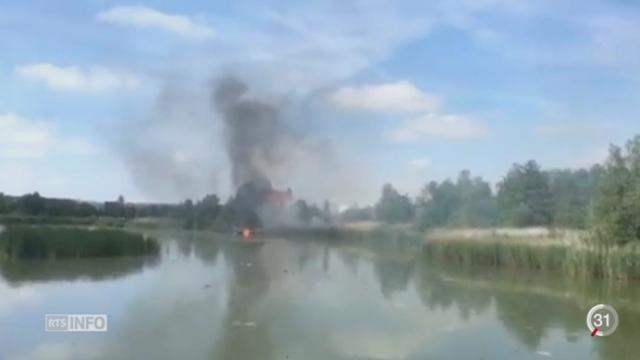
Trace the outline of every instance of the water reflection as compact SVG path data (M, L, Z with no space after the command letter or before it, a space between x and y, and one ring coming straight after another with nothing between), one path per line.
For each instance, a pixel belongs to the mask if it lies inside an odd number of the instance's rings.
M632 297L637 299L635 292L626 292L626 296L619 298L622 291L620 287L612 287L596 280L587 281L592 285L586 289L581 281L535 273L519 273L487 271L489 269L445 269L432 267L423 263L417 285L421 299L430 310L456 308L461 317L466 320L473 316L478 316L495 306L496 320L531 353L538 353L545 343L561 340L568 344L576 343L582 340L593 344L594 348L589 352L590 358L601 359L635 359L640 349L640 345L635 341L640 335L640 307L630 305ZM607 338L590 339L586 331L585 318L587 310L598 302L604 302L616 305L627 328Z
M507 292L496 292L494 297L499 319L505 327L525 345L528 349L533 351L539 348L542 341L548 334L550 329L559 328L564 330L565 336L570 337L584 331L585 326L584 321L578 321L586 315L573 301L560 301L556 299L534 294L527 297L525 302L521 295Z
M395 292L401 292L406 291L412 276L414 262L412 260L408 261L401 259L388 259L382 258L374 261L374 268L376 276L380 285L381 291L385 298L389 299L393 294Z
M195 257L208 264L215 264L219 254L221 243L224 243L225 238L215 237L208 233L193 231L187 232L179 232L169 237L170 240L169 245L175 244L176 253L185 258ZM171 246L166 246L166 252L171 252Z
M215 347L213 357L215 359L263 359L268 360L274 358L273 342L271 337L269 324L264 322L265 317L260 314L260 306L269 289L270 280L268 271L264 264L261 255L262 245L237 243L227 245L222 248L225 258L231 265L233 272L229 287L229 296L227 302L227 310L222 322L222 333Z
M488 309L491 303L491 290L460 286L457 282L447 281L442 274L426 266L426 264L421 264L420 271L416 280L417 286L418 294L424 305L431 310L446 310L453 306L458 310L461 318L466 321L473 315L479 315Z
M596 349L601 359L613 360L618 359L628 360L637 359L640 352L640 344L637 343L640 338L640 313L636 311L631 311L624 308L618 311L621 321L619 326L615 333L604 339L605 341L598 342ZM624 336L619 336L621 332Z
M43 261L40 266L57 266L61 268L32 267L27 261L0 262L2 274L16 282L50 276L62 280L52 287L67 290L75 285L65 282L73 276L49 274L78 274L89 269L99 274L115 273L114 281L97 283L94 290L110 293L110 332L99 338L94 358L103 359L304 359L509 359L538 359L550 353L551 358L576 359L630 359L639 352L640 318L638 289L614 287L595 281L585 283L533 273L491 272L486 270L434 267L423 261L413 246L398 239L389 242L343 243L309 240L266 239L264 245L242 244L235 239L197 232L179 232L161 238L164 249L150 270L133 277L140 264L126 263L137 258L129 258L102 264L95 260ZM609 302L618 308L622 321L617 333L608 338L593 340L587 332L583 319L589 307L598 302ZM0 350L0 358L23 354L54 339L49 337L27 337L25 332L1 331L9 324L0 317L0 334L25 345ZM57 302L53 295L44 308Z
M106 259L82 259L47 261L32 260L28 261L0 261L0 276L6 280L9 284L17 286L33 282L68 281L72 281L80 279L95 281L99 281L119 278L139 272L148 267L156 266L160 260L154 257L140 257L138 258Z

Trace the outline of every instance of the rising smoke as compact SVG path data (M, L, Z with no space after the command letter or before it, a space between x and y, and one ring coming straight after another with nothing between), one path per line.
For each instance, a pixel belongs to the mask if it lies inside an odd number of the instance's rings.
M112 132L114 149L123 159L136 186L147 199L152 201L171 202L181 201L187 198L198 199L209 193L228 193L229 168L225 150L222 144L223 134L222 124L213 117L208 87L197 86L172 79L167 81L154 101L140 116L129 116L126 122Z
M222 116L225 127L225 143L231 167L231 176L234 187L238 188L247 183L253 183L262 187L271 187L268 175L269 169L277 167L286 161L286 154L282 152L282 144L287 141L287 134L279 118L278 109L274 106L255 100L247 99L248 86L236 78L229 77L221 80L216 84L213 93L213 101L216 108Z
M328 199L344 203L359 201L376 191L364 177L358 175L360 167L332 140L317 134L305 126L304 120L314 115L291 111L297 104L283 100L281 93L270 93L267 85L257 86L243 77L221 76L215 80L202 85L187 84L172 80L165 85L148 115L141 120L129 122L126 129L118 129L118 151L122 154L139 189L156 201L181 201L187 198L198 199L213 192L224 199L235 195L244 183L252 183L262 188L292 189L294 196L319 204Z

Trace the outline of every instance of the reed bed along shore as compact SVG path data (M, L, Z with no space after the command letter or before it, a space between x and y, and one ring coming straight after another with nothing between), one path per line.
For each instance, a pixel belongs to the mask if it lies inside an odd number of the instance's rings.
M588 232L572 230L532 228L534 229L492 229L436 230L428 233L424 248L425 255L432 261L467 266L487 266L512 269L528 269L560 272L575 276L626 280L631 279L640 279L640 244L631 244L620 246L608 246L595 241Z
M50 259L111 257L157 255L160 250L160 246L155 240L141 235L113 229L87 229L72 227L35 226L12 225L4 227L0 235L0 260L25 259Z

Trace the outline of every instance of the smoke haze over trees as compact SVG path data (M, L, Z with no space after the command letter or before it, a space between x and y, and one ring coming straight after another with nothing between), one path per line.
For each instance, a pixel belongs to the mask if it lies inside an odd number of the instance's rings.
M376 218L384 222L393 223L405 222L409 221L413 218L414 210L413 204L408 196L399 194L397 190L390 184L385 184L382 190L382 194L381 198L375 207Z
M496 216L496 201L492 195L490 185L480 177L472 177L470 171L466 170L461 172L456 183L446 180L441 183L433 181L424 187L417 201L417 217L418 225L422 228L445 226L470 226L474 227L494 225L497 221Z
M598 236L608 242L623 244L640 239L640 135L627 142L624 149L612 145L606 164L584 169L544 170L533 160L512 166L493 191L488 182L466 170L461 172L455 182L449 179L439 182L433 181L427 184L413 202L408 195L401 194L390 184L384 185L380 199L374 207L354 207L346 209L337 217L331 213L329 203L325 202L322 209L300 197L289 205L295 216L294 225L308 226L316 219L322 224L329 224L336 220L347 222L376 219L388 223L415 223L420 230L439 227L546 226L595 229ZM137 217L169 217L181 219L186 228L211 228L226 230L243 223L259 224L259 218L246 219L238 210L243 206L250 209L254 204L251 199L267 195L249 181L236 196L223 203L217 195L210 194L197 201L187 200L180 204L128 204L123 197L102 204L64 199L44 198L38 192L17 197L0 194L0 213L42 217L107 217L129 219Z

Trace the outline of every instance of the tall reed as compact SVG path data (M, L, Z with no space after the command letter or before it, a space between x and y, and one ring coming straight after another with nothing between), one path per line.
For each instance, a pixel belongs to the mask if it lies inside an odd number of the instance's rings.
M592 240L587 233L567 231L549 232L543 234L512 233L507 235L494 232L486 232L476 235L448 233L433 234L427 240L424 246L424 254L434 262L442 262L464 266L487 266L514 269L526 269L561 272L574 276L619 279L640 279L640 246L635 244L620 246L603 245Z

